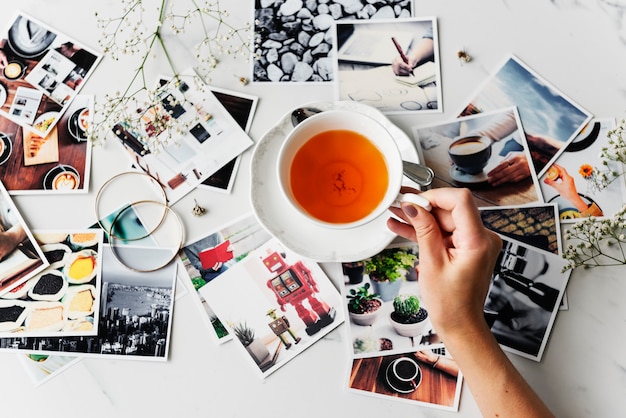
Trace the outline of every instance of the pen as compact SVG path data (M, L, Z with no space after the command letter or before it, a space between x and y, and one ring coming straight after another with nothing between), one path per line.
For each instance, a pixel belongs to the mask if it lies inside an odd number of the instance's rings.
M402 49L402 48L395 38L396 37L391 37L391 39L393 42L404 63L408 65L409 63L408 57L405 54ZM412 71L411 69L410 74L413 75L413 70Z

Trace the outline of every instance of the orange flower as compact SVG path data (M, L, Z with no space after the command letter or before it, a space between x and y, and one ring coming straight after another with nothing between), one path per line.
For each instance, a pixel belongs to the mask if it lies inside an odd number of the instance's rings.
M579 172L584 178L588 178L592 176L594 170L592 166L588 164L584 164L579 167Z

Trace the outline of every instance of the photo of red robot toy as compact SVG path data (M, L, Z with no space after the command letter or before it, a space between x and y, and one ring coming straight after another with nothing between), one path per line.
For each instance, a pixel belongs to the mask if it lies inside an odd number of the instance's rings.
M273 278L267 281L267 285L274 293L282 311L286 311L286 305L292 305L300 318L306 325L306 334L311 336L334 321L335 317L335 309L319 299L315 296L319 291L310 271L301 260L290 266L279 252L273 252L262 260L267 270L274 274Z

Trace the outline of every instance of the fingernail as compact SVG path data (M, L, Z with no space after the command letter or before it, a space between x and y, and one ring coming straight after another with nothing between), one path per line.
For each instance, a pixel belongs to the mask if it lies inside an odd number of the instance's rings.
M417 209L414 205L410 204L406 205L402 205L404 206L402 208L405 215L411 218L416 217L418 213Z

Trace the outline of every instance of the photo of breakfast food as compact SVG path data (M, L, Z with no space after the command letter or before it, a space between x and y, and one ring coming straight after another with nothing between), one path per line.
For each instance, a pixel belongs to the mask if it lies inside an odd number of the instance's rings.
M70 231L37 231L33 233L44 255L50 264L47 268L0 297L0 337L14 336L18 333L23 336L86 335L96 335L98 330L98 315L100 303L101 275L101 248L103 241L103 231L99 229L89 229Z
M93 96L79 95L68 108L68 112L61 116L60 121L47 135L33 129L26 128L0 115L0 178L11 195L24 194L36 194L83 193L88 192L92 148L87 140L86 129L93 114ZM41 123L47 123L44 117Z
M101 58L99 54L67 37L33 18L22 14L16 14L4 35L0 33L0 59L7 62L0 74L5 90L0 110L0 114L23 126L34 129L44 136L48 135L60 120Z

